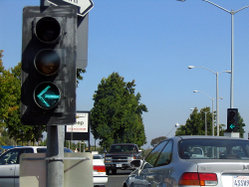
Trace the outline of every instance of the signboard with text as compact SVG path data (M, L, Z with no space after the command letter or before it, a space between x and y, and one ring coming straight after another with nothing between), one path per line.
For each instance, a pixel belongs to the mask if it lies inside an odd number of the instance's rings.
M78 15L83 16L84 16L89 13L89 11L93 8L94 4L93 4L92 0L47 0L48 2L49 3L55 5L62 5L69 4L69 5L78 7L79 10Z
M77 111L76 114L76 123L71 125L66 125L66 134L65 136L66 140L89 140L89 131L90 127L89 122L89 116L90 112L88 111Z

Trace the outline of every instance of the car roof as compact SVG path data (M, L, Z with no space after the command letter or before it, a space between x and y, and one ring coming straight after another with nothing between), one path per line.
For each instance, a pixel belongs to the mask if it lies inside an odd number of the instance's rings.
M133 145L137 146L137 144L131 143L116 143L111 145Z
M233 139L238 140L242 140L249 141L246 139L238 138L234 137L218 136L212 136L196 135L184 135L182 136L175 136L174 139L225 139L229 140Z

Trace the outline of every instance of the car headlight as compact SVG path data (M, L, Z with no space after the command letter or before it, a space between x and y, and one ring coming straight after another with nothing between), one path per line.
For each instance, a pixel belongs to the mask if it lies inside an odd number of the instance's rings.
M134 157L128 157L128 160L132 160L130 161L134 160Z
M105 157L104 163L105 162L111 162L112 157Z

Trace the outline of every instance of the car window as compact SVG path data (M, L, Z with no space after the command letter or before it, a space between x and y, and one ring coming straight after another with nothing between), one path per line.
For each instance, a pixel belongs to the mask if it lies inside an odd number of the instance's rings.
M226 159L249 160L249 141L247 140L243 140L229 139L231 140L223 139L184 139L179 142L179 150L178 148L179 156L183 159Z
M159 166L166 165L170 163L172 158L172 145L173 145L172 141L168 141L167 145L164 148L159 156L157 161L155 165L155 166Z
M46 153L47 148L37 148L37 153Z
M136 146L134 145L124 145L120 144L122 145L112 145L109 152L111 153L124 152L138 152L138 150Z
M93 155L93 159L103 159L102 155Z
M147 167L150 166L150 167L154 167L155 165L155 163L160 153L167 143L169 141L164 141L160 143L149 153L149 154L145 159Z
M0 160L0 165L13 164L19 164L19 158L22 153L33 153L33 149L31 148L25 148L21 149L14 149L10 150L5 153L1 155Z

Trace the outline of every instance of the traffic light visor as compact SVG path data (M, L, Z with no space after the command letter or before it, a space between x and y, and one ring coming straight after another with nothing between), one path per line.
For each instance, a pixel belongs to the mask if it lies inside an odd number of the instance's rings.
M36 35L39 40L46 43L50 43L55 41L59 38L61 30L60 24L59 23L55 18L51 17L43 17L38 21L36 25L35 30Z
M38 72L42 74L42 75L49 76L54 74L57 72L58 72L60 65L60 58L56 51L55 50L47 49L46 50L42 50L36 55L35 62L35 66Z

